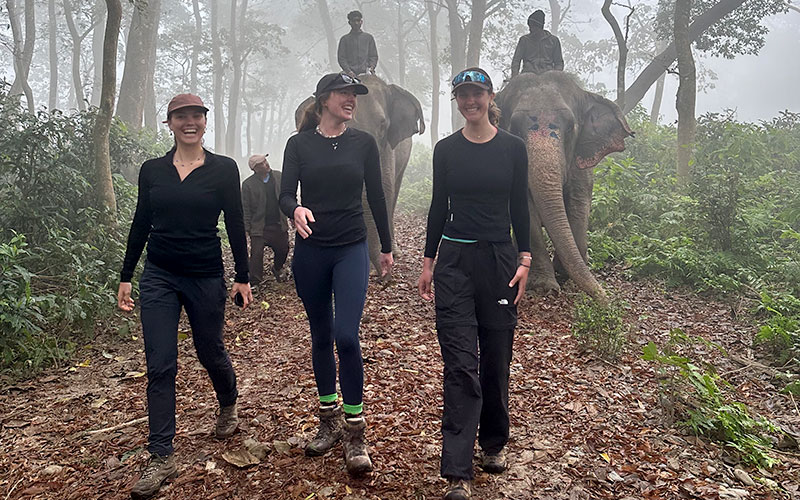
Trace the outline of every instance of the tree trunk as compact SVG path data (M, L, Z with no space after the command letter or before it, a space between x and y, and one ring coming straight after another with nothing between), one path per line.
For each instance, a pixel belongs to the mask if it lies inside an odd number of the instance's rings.
M624 108L625 98L625 76L627 64L627 56L628 52L627 43L627 38L626 34L624 35L616 19L609 9L613 0L605 0L601 10L603 16L611 27L615 37L618 48L617 83L616 96L616 103L620 108Z
M195 39L192 48L191 66L190 75L190 92L193 94L197 94L198 67L199 61L200 44L202 43L202 20L199 5L199 0L192 0L194 18L195 20Z
M550 33L558 37L558 33L561 19L561 8L560 3L556 0L549 0L550 11L551 13Z
M55 0L48 0L49 52L49 83L48 110L51 112L58 108L58 67L57 36L58 28L56 16Z
M458 0L446 0L446 4L448 11L448 22L450 38L450 47L451 77L466 68L466 31L457 10L458 6ZM458 112L456 103L453 99L451 102L451 131L458 129L464 121Z
M213 77L213 96L215 144L216 151L223 154L226 152L224 143L226 134L225 128L224 109L223 102L224 98L222 57L220 48L221 44L218 28L218 0L208 0L210 11L212 45Z
M466 57L466 63L467 67L480 66L480 54L482 42L482 34L486 17L487 0L473 0L469 25L469 36Z
M656 125L658 124L659 116L662 103L666 72L663 72L656 82L656 85L653 102L650 115L650 120L651 124ZM659 53L663 50L667 43L661 40L656 40L656 52Z
M696 90L696 73L689 35L689 22L692 0L676 0L675 6L674 31L674 37L677 54L679 77L680 82L677 94L676 105L678 116L678 131L677 174L679 181L686 183L690 177L689 165L692 155L693 145L695 138L696 121L695 112Z
M35 42L35 13L33 0L25 0L25 32L24 39L15 0L6 0L12 32L15 78L9 92L12 96L21 93L25 95L29 113L35 113L35 106L32 91L29 85L28 80Z
M332 71L337 71L338 65L338 59L337 55L338 49L337 41L334 32L333 25L328 6L327 0L317 0L317 4L319 9L328 45L329 66Z
M644 68L632 85L626 91L626 104L623 110L627 115L641 100L652 85L669 66L676 60L677 53L674 41L668 45L648 66ZM690 25L688 31L689 43L695 41L702 33L743 4L746 0L720 0L719 2L699 16Z
M243 0L241 13L242 17L239 21L241 33L237 32L237 0L231 0L231 6L230 35L231 59L233 70L233 79L230 85L230 90L228 108L228 127L226 137L226 154L236 157L241 155L240 145L241 125L240 107L242 80L242 67L244 59L242 52L242 45L243 39L239 41L239 36L243 36L244 31L243 27L247 6L247 0Z
M402 4L399 0L397 3L397 39L398 61L398 71L399 77L398 84L401 86L405 86L405 71L406 61L403 24L402 17L403 7L402 9Z
M156 101L154 77L156 66L156 57L157 43L154 43L149 46L150 51L147 62L148 66L147 74L144 87L145 92L143 113L144 115L144 126L155 133L158 129L157 105Z
M81 45L83 40L78 31L73 18L72 6L70 0L63 0L66 21L72 40L72 73L73 87L77 110L82 111L86 109L80 65L81 61Z
M92 37L93 71L93 78L91 98L91 104L99 107L102 84L102 64L104 39L103 38L104 24L101 20L105 14L105 4L104 0L97 0L93 14L94 25Z
M434 2L426 2L426 7L428 15L430 28L430 41L432 88L432 106L430 127L431 141L431 148L435 145L438 140L440 97L440 69L438 57L439 53L438 44L438 34L437 25L438 15L441 8L440 3L434 6Z
M107 225L116 225L116 206L110 165L109 134L112 120L116 87L116 72L117 50L122 11L120 0L106 0L107 10L107 17L103 48L102 69L102 86L99 110L96 118L93 135L94 143L94 160L97 184L97 194L98 204L105 209Z
M120 86L117 116L124 121L134 130L140 129L142 125L146 95L147 82L152 81L151 68L149 62L153 48L157 43L158 28L161 10L161 0L134 0L134 10L127 42L124 70Z

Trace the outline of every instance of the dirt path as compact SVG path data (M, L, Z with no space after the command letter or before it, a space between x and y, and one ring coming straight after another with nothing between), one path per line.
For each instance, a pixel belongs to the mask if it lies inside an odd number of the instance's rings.
M229 308L225 335L239 377L241 429L229 442L218 442L211 435L216 405L210 383L195 356L187 328L183 325L180 345L176 450L181 475L156 498L175 499L440 499L444 483L439 477L441 394L441 361L433 325L433 308L415 294L424 227L419 219L399 218L398 240L405 253L397 260L395 284L384 289L371 282L362 330L366 377L365 401L375 473L363 481L348 478L339 449L317 460L304 457L301 447L314 435L316 395L310 363L310 343L305 316L292 284L271 283L258 297L255 306L243 312ZM557 298L528 298L520 310L511 380L511 440L508 446L510 469L499 477L477 472L475 499L796 498L799 459L781 454L782 464L769 471L748 470L753 477L767 477L782 487L772 491L767 485L746 486L736 479L718 447L663 426L653 367L640 359L641 346L651 339L663 341L672 326L723 344L733 354L748 358L752 332L732 320L730 306L662 290L647 283L626 281L614 273L602 277L607 285L630 304L629 318L634 322L629 351L614 365L579 352L570 332L573 294L566 293ZM137 330L107 337L79 350L75 367L52 371L30 381L0 389L0 498L125 499L145 459L146 429L144 358ZM791 427L800 423L793 401L778 393L760 372L716 359L743 399L763 414ZM266 444L269 454L258 464L241 470L226 462L222 454L240 449L247 438ZM131 425L108 431L90 432L133 421Z

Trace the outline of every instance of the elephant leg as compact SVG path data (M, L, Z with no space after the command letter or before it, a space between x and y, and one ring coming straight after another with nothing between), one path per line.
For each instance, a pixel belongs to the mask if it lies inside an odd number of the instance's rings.
M593 172L589 169L574 170L565 188L565 205L567 216L576 245L584 262L588 264L588 227L593 185ZM554 267L557 275L567 278L567 273L560 261L557 253L554 257Z
M390 213L394 214L396 208L403 177L409 161L412 147L412 138L407 138L400 142L394 150L395 174L395 180L393 188L393 196L390 198L387 193L387 203L390 203ZM394 222L392 217L391 225L392 231L393 253L395 258L400 258L400 253L394 233Z
M381 247L374 220L374 218L370 209L366 197L366 193L362 197L362 201L364 217L367 230L367 237L369 256L371 263L376 275L380 276L380 270L379 255Z
M560 286L556 280L553 267L543 234L543 224L537 210L531 199L529 202L530 210L531 236L531 246L532 262L527 284L527 289L541 295L556 294L560 293Z

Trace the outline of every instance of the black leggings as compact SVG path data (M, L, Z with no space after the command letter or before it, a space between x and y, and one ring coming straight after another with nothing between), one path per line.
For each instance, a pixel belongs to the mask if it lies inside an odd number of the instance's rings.
M365 301L369 275L369 255L366 241L335 247L321 247L305 241L298 237L296 241L292 266L297 292L303 303L309 320L312 342L312 362L319 395L322 399L336 394L336 362L333 350L334 341L339 359L339 379L345 411L349 413L358 413L362 404L363 384L363 364L359 340L359 327Z

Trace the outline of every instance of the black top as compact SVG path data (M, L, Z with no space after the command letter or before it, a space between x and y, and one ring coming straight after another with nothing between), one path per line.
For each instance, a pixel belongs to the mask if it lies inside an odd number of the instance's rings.
M368 133L347 127L343 135L335 138L325 138L312 129L296 134L288 140L285 151L279 203L282 210L291 220L298 205L296 196L298 182L300 183L302 206L311 210L316 222L311 223L312 234L305 240L320 246L339 246L362 241L366 238L366 228L363 216L362 197L362 186L366 186L367 201L374 218L381 244L381 253L391 252L391 239L385 198L381 181L380 156L375 139Z
M532 72L538 74L551 70L563 70L564 64L560 42L558 38L546 30L540 32L523 35L519 40L512 61L512 72L516 73L520 62L522 62L522 72Z
M173 163L174 149L163 157L149 160L142 165L139 176L138 202L130 231L121 276L122 283L131 281L136 265L146 244L148 249L147 259L157 266L178 275L197 277L222 276L224 271L220 241L217 229L220 211L224 211L225 226L235 262L236 282L245 284L249 281L246 243L242 211L238 168L234 160L207 152L204 164L190 172L182 182Z
M433 156L433 194L427 222L427 233L424 257L434 258L441 238L444 233L450 238L496 242L510 241L510 226L512 224L519 251L530 251L530 225L528 209L528 163L526 147L521 139L499 128L497 134L489 141L481 144L470 142L459 130L436 144Z
M375 69L378 61L378 55L374 38L369 34L362 31L351 32L341 37L338 47L338 61L341 67L345 71L352 71L355 75L365 74L370 69Z

